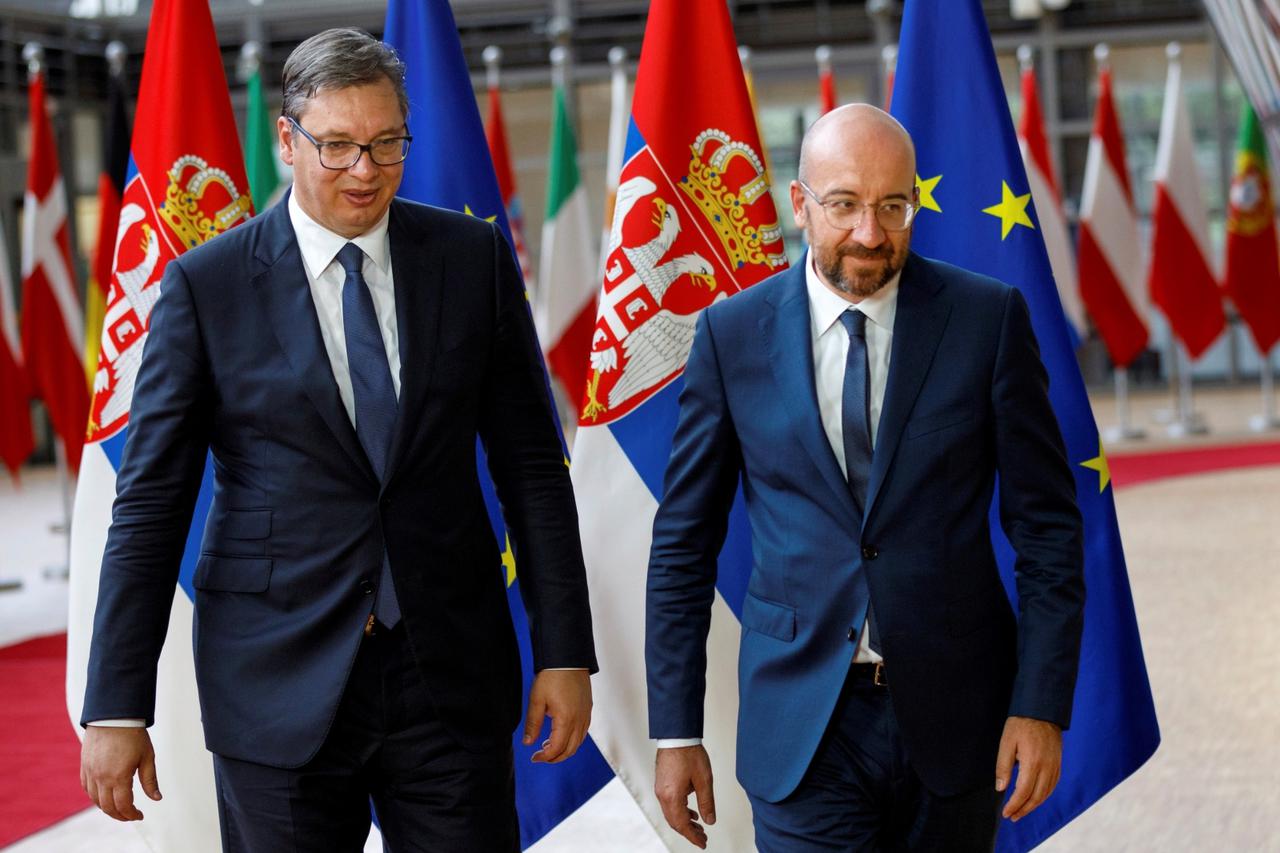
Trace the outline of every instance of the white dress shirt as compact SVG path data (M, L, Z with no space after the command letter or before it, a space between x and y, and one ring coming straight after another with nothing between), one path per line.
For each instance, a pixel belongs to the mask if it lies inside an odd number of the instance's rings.
M323 227L301 209L295 194L289 193L288 211L296 236L314 303L322 338L344 407L351 421L355 424L354 393L347 355L342 308L342 291L347 275L335 257L347 242L354 242L364 252L363 275L372 296L396 395L400 393L400 360L388 231L389 210L369 232L349 240ZM113 727L143 727L144 719L108 719L91 722L94 726Z
M843 386L849 343L848 334L839 317L847 310L858 310L866 315L866 339L870 381L869 420L872 444L875 445L888 375L900 275L896 275L878 292L853 304L827 287L818 276L810 250L804 257L806 285L810 312L810 325L815 384L821 423L842 472L847 474L843 440ZM855 653L855 663L872 663L881 661L882 657L870 649L867 626L864 622ZM657 739L657 748L672 748L699 745L702 738Z

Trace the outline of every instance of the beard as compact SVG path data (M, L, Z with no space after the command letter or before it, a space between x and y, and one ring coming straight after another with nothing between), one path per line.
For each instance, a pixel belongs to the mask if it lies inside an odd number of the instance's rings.
M856 243L831 249L822 249L811 243L816 267L829 284L841 292L860 299L868 297L879 291L903 268L908 252L908 244L904 243L898 250L889 242L875 249L869 249ZM844 262L846 256L864 260L881 260L882 264L879 269L861 270L851 273L845 270Z

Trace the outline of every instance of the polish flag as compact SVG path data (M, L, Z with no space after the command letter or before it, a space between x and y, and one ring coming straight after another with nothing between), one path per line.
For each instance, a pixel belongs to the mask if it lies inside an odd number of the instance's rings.
M1225 328L1225 316L1215 274L1211 271L1206 209L1202 197L1189 115L1182 95L1179 50L1175 42L1168 47L1169 67L1154 177L1155 189L1151 262L1148 277L1148 285L1152 300L1165 314L1177 338L1182 341L1190 358L1194 360L1204 353Z
M1099 60L1098 83L1099 89L1093 129L1089 144L1080 216L1077 264L1080 296L1116 367L1127 368L1146 347L1148 332L1145 316L1147 301L1142 285L1142 266L1137 217L1126 164L1123 137L1112 97L1110 69L1106 64L1106 49L1100 46L1095 53Z
M70 471L77 472L88 422L89 394L82 358L84 347L84 320L70 256L66 198L52 128L45 106L45 83L43 71L32 74L29 87L29 112L31 128L30 158L25 196L22 244L23 307L22 340L25 363L32 394L44 401L54 428L63 444Z
M1043 116L1038 98L1036 79L1029 48L1022 47L1018 54L1022 66L1021 77L1023 108L1017 135L1040 228L1064 313L1079 342L1086 332L1084 309L1080 296L1072 247L1049 152Z
M820 101L819 110L820 114L825 114L833 110L837 106L834 76L831 61L831 48L826 45L822 45L815 49L815 57L819 71L819 79Z

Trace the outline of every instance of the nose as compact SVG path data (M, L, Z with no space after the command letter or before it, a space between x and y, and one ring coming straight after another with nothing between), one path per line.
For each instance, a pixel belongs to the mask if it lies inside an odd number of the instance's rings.
M883 244L888 235L880 225L874 211L870 209L865 209L859 223L850 233L850 238L867 248L875 248Z
M371 152L362 150L358 159L347 171L353 175L367 180L372 177L377 173L378 167L373 161Z

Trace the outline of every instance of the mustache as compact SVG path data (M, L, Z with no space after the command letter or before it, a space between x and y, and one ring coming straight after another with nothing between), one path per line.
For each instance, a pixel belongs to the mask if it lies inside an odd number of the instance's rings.
M875 249L870 249L861 245L855 244L850 246L841 248L839 251L840 256L851 256L862 260L881 259L891 259L893 255L893 247L888 245Z

